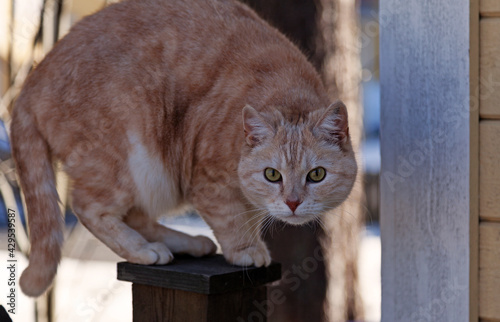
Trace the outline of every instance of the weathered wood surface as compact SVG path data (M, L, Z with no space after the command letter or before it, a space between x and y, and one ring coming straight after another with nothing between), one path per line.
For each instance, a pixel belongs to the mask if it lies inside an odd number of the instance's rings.
M207 295L198 293L163 288L137 284L134 283L132 288L133 292L133 322L153 321L184 322L190 321L203 322L210 322L215 321L219 322L250 321L265 321L267 316L266 311L267 307L266 298L266 287L249 288L242 290L228 293Z
M493 223L485 222L480 224L479 263L479 314L481 318L500 321L500 223Z
M382 321L469 321L470 317L470 271L471 236L470 227L470 131L469 94L470 0L446 0L427 2L419 0L386 0L380 3L381 53L381 145L382 149L381 194L382 280Z
M496 121L487 120L480 122L480 149L479 153L480 159L479 177L480 205L480 219L485 220L500 221L500 120Z
M492 16L496 17L500 17L500 1L498 0L480 0L480 12L481 16L492 17Z
M266 321L268 308L266 284L281 279L281 265L274 262L268 267L240 267L227 264L222 254L209 257L199 258L177 256L173 263L161 266L152 266L138 265L125 262L118 263L118 280L132 282L133 306L133 322L152 321L197 321L201 322L220 321L246 321L251 320ZM281 301L284 299L280 298L273 301Z
M480 0L470 0L470 10L469 14L470 18L470 40L469 38L470 47L469 52L470 56L469 67L469 100L470 104L469 115L469 127L470 140L468 144L470 149L469 181L469 207L470 211L469 218L469 250L470 248L469 258L469 321L475 321L479 320L479 223L479 125L480 118L479 105L479 98L477 94L479 90L479 69L480 64L479 59L480 24L479 5Z
M252 266L248 267L233 266L227 263L221 254L210 257L199 258L185 257L178 257L171 263L167 265L157 266L153 265L149 266L140 265L123 262L118 263L118 279L144 285L187 291L205 294L217 294L251 288L257 287L281 279L281 265L277 263L273 263L268 267L257 268Z
M490 18L480 20L480 96L480 117L485 118L500 119L500 58L500 18ZM500 8L500 1L495 1L497 2Z

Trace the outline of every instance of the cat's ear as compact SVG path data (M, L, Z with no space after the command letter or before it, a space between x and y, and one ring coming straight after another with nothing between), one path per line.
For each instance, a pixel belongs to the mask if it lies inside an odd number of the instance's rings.
M347 143L349 135L348 120L347 109L343 102L338 100L333 103L327 108L324 111L316 124L314 131L316 133L328 140L342 147Z
M264 119L252 106L246 105L243 109L242 113L243 121L243 125L245 136L246 141L249 146L253 147L257 145L263 141L267 137L272 135L273 133L272 129L268 123Z

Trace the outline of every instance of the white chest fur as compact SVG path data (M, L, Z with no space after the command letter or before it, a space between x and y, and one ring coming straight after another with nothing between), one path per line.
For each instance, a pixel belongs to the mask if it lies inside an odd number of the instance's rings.
M178 206L179 198L179 192L161 157L149 152L141 140L139 134L128 132L127 135L132 148L128 158L128 164L137 190L136 201L137 205L139 206L151 216L157 217L164 214L170 210L174 209Z

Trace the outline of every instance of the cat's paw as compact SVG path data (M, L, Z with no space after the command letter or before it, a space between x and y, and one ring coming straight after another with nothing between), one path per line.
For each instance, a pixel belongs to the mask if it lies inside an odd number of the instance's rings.
M267 248L263 242L239 249L234 250L225 252L224 255L227 261L233 265L244 266L249 266L253 265L257 267L266 266L270 265L271 261L271 257L269 252Z
M139 264L148 265L164 265L172 261L174 257L172 253L166 245L162 243L158 242L150 243L143 246L135 255L128 259L130 262Z
M215 254L217 247L215 243L209 238L208 237L199 235L200 236L197 236L193 237L192 242L188 251L186 252L189 254L196 257L200 257Z

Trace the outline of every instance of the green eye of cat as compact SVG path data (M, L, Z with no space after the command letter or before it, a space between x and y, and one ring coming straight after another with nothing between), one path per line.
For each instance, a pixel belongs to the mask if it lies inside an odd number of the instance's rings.
M325 178L326 174L326 170L323 168L321 166L310 171L307 176L307 180L310 182L316 183L321 181Z
M264 172L265 177L268 181L272 182L276 182L281 181L282 178L280 172L272 168L266 168Z

